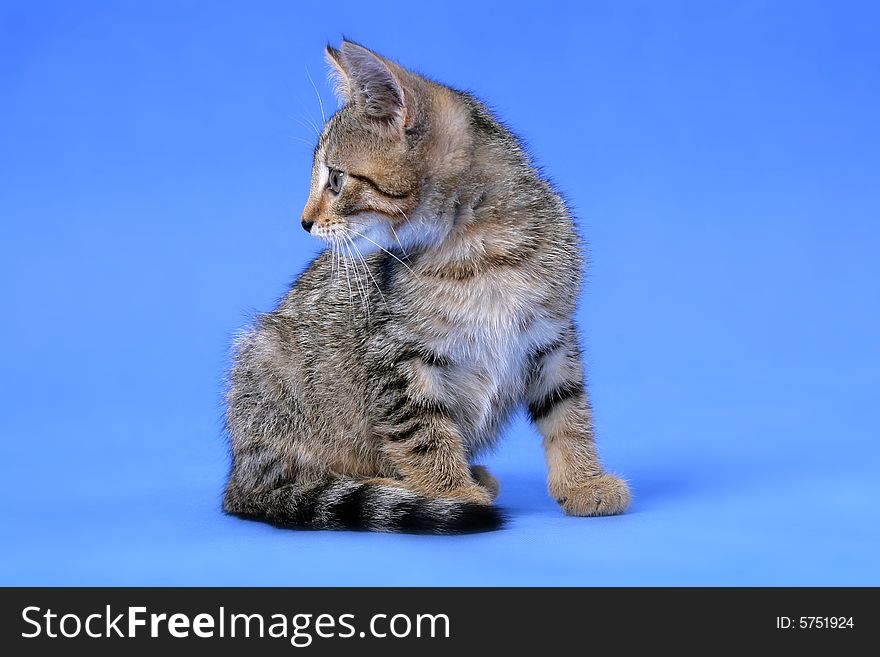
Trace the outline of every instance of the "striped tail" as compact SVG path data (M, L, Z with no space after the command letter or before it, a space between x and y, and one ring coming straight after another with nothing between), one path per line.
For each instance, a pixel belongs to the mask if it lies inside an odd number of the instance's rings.
M290 484L266 491L242 493L231 488L227 490L224 506L226 513L267 521L278 526L300 528L366 530L385 532L451 534L480 532L498 529L504 524L504 516L499 508L448 498L430 498L401 487L344 477L338 477L315 482Z

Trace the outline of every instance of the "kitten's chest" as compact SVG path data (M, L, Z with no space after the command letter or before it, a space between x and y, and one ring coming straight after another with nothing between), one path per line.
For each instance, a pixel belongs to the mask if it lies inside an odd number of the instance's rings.
M463 421L478 442L489 439L489 435L498 428L509 410L521 399L530 356L536 345L547 343L548 335L559 330L542 311L535 292L525 281L514 279L493 279L485 277L465 282L443 283L421 289L415 298L410 319L418 332L420 340L437 354L441 354L451 362L445 377L450 397L458 400Z
M485 276L465 281L440 281L430 285L424 285L415 292L413 318L422 324L427 338L447 356L460 364L491 366L499 370L499 377L531 341L530 330L539 313L534 292L520 281Z

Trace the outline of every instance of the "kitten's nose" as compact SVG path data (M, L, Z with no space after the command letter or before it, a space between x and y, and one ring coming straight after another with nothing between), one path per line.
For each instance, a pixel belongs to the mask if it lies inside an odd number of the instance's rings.
M314 224L314 221L303 218L301 222L302 226L307 232L311 232L311 230Z

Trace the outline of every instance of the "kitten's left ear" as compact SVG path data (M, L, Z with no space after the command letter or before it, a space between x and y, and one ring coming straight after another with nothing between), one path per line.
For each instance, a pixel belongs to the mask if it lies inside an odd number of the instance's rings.
M349 102L353 102L371 118L407 124L406 95L401 81L382 58L364 47L349 41L343 41L341 51L328 47L327 52L328 59L339 75L337 87L338 93Z

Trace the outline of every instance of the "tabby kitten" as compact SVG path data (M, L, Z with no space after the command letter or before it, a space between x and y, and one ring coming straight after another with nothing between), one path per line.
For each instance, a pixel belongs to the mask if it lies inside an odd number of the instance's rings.
M604 470L598 458L573 313L581 284L582 254L571 216L562 198L533 166L520 142L475 97L425 79L351 41L326 51L343 106L325 125L315 150L310 193L301 225L328 247L309 266L273 312L263 315L237 339L228 392L227 424L233 459L223 507L230 513L291 527L358 528L385 531L465 532L498 528L503 516L493 504L499 483L474 457L494 443L514 410L522 402L543 436L549 470L549 491L568 514L582 516L617 514L625 511L631 498L626 484Z

